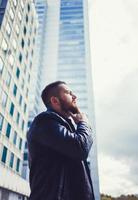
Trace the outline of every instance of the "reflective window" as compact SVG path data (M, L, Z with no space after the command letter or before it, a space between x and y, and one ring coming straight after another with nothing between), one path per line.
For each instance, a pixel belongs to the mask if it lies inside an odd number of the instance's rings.
M20 74L20 70L17 66L16 73L16 77L19 79Z
M22 0L20 0L21 8L24 9L24 4Z
M18 111L17 113L16 122L19 126L20 117L20 113Z
M22 147L22 138L20 138L19 143L19 148L21 151Z
M28 24L28 15L26 15L26 21Z
M26 113L27 106L28 105L24 104L24 113Z
M0 56L0 74L2 74L4 64L2 58Z
M16 33L18 36L19 34L19 27L17 23L15 27Z
M3 39L2 42L2 50L6 53L7 53L8 47L8 45L5 39Z
M7 21L6 28L6 32L8 35L9 37L11 33L11 28L9 23Z
M13 0L13 3L16 8L17 5L17 0Z
M22 99L23 99L21 95L20 96L19 101L20 107L22 104Z
M27 161L28 159L28 153L24 153L24 161Z
M15 19L14 18L14 13L12 8L10 6L9 12L11 20Z
M18 49L17 48L17 44L15 38L14 40L13 38L12 43L14 50Z
M10 159L10 163L9 165L12 169L13 167L14 159L14 155L11 151Z
M28 12L30 12L30 4L27 5Z
M17 133L18 132L14 131L13 141L13 145L14 143L16 146L17 138Z
M21 159L17 158L16 169L17 172L19 172L20 164L20 160Z
M9 56L9 63L12 67L14 63L14 58L11 53Z
M8 71L6 78L6 84L9 88L11 80L11 76L9 72Z
M21 13L22 12L18 11L18 16L20 23L22 19Z
M2 96L2 100L1 101L2 107L6 107L8 97L6 93L3 91Z
M0 112L0 132L2 130L4 117L3 116Z
M6 163L7 153L7 147L4 146L3 149L1 161L4 163Z
M25 124L24 120L22 120L22 131L24 131L24 128Z
M26 27L24 26L23 32L25 36L27 32L27 31Z
M7 124L6 135L9 139L11 131L11 126L8 122Z
M20 52L19 57L20 64L22 61L22 54Z
M14 96L16 96L17 92L17 88L16 84L14 84L13 91Z
M13 103L11 103L10 110L10 115L13 116L14 112L14 108L15 108Z
M25 43L23 37L21 43L22 48L24 48Z

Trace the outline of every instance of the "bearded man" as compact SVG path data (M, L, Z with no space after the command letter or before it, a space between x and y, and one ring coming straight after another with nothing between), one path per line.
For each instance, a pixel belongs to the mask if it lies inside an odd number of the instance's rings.
M76 100L77 98L72 92L65 82L60 81L56 81L56 82L49 84L43 91L41 96L44 103L47 108L47 111L41 113L34 119L28 132L27 136L29 155L30 177L30 187L31 189L30 200L94 200L93 188L92 183L89 167L87 162L87 158L91 147L93 142L92 137L92 130L88 124L88 120L85 114L81 113L77 105Z

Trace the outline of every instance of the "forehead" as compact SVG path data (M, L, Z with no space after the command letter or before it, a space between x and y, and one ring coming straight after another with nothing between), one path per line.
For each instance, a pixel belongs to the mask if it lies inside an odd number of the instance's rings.
M70 87L65 84L60 84L59 87L59 91L70 91L72 89L68 88Z

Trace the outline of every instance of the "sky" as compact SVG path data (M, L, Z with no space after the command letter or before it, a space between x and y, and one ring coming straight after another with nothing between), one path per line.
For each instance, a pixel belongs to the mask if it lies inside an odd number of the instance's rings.
M118 196L121 194L138 194L138 122L138 63L138 0L89 0L89 15L91 50L92 67L93 71L93 77L95 100L96 130L97 134L99 174L100 188L101 193L109 194L113 196Z

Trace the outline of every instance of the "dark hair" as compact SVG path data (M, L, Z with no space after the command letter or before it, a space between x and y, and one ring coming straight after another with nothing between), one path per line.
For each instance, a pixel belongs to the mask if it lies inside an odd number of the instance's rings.
M50 99L52 96L56 96L57 97L59 93L58 86L61 84L67 84L65 82L61 81L58 81L51 83L45 87L43 91L42 92L41 97L43 101L43 103L44 103L46 107L50 107L51 105Z

